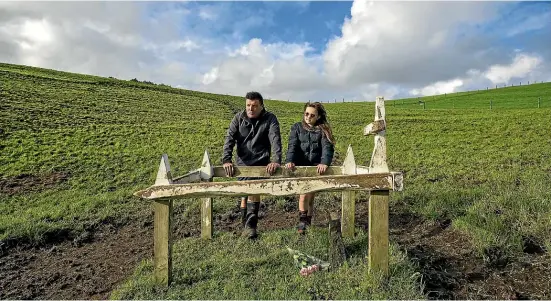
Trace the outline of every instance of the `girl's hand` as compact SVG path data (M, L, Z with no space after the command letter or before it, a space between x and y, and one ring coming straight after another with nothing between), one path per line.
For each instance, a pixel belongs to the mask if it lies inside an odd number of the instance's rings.
M317 167L317 171L320 175L324 173L327 169L327 165L323 164L318 164Z
M284 166L288 169L293 169L295 166L295 164L291 162L289 163L288 163Z

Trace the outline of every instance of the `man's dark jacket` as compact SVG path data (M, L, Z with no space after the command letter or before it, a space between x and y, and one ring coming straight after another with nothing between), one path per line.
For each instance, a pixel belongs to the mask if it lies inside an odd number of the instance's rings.
M237 159L235 164L249 166L265 166L272 162L281 164L282 151L280 131L280 126L278 120L274 114L263 109L259 117L252 121L246 114L246 110L237 113L232 120L226 134L223 150L223 163L232 163L232 152L235 145L236 147ZM273 160L269 160L273 151L274 156Z
M288 149L286 159L287 164L291 162L298 166L315 166L320 163L328 166L331 165L334 153L334 146L327 138L321 129L317 126L310 129L305 129L302 124L302 122L297 122L292 127L290 131L289 138Z

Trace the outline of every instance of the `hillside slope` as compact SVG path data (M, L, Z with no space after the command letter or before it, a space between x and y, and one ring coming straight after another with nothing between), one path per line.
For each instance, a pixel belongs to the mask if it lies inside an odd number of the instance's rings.
M219 165L225 131L234 113L244 107L243 98L189 91L157 85L4 64L0 64L0 242L3 249L20 242L53 242L66 239L71 240L101 224L121 224L150 215L150 204L132 197L132 193L153 183L161 154L168 153L174 176L199 166L204 150L208 149L215 164ZM435 222L444 221L449 228L465 234L475 255L493 264L495 249L508 262L512 262L532 245L538 250L551 248L551 193L548 188L551 177L551 134L549 130L551 83L425 97L426 109L415 99L387 101L387 138L390 169L403 171L405 175L404 192L391 194L391 212L413 214ZM325 104L337 139L335 164L341 163L348 145L352 145L358 165L368 165L373 147L373 139L362 135L363 127L373 119L373 102ZM303 103L266 100L267 109L276 113L280 121L285 151L290 126L301 119ZM176 223L197 222L192 199L176 209L180 214ZM215 207L215 214L222 214L236 205L234 200L221 198ZM328 194L320 200L320 208L338 208L338 202ZM551 297L551 291L531 292L532 298ZM366 203L363 194L357 202ZM541 97L541 105L537 107L537 97ZM488 99L494 100L490 111Z

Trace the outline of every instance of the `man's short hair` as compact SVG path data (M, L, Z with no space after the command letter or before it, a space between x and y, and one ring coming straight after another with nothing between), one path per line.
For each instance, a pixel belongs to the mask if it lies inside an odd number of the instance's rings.
M262 95L258 92L252 91L246 94L245 98L251 100L258 100L261 105L263 105L263 99Z

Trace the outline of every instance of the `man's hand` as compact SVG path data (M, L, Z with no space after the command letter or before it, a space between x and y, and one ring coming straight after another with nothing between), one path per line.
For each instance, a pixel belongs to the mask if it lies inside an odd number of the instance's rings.
M323 164L318 164L317 167L317 171L320 175L324 173L327 169L327 165Z
M266 168L266 171L271 175L275 172L278 167L280 167L280 164L278 163L271 162L273 163L268 164Z
M233 176L234 171L233 168L233 164L231 163L225 163L224 162L223 167L226 173L226 175L230 177Z
M294 163L290 162L288 163L284 166L288 169L294 169L295 165Z

